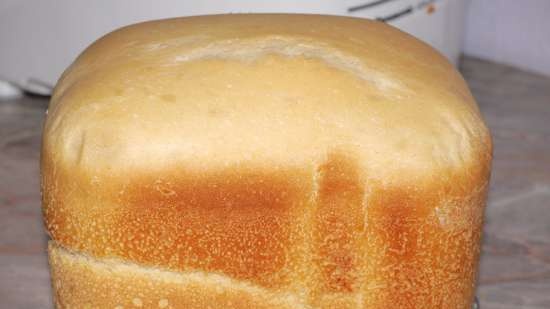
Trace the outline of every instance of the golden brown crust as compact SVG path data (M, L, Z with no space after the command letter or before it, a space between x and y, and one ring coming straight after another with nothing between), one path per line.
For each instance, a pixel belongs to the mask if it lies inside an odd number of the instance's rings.
M205 308L211 296L214 308L230 300L234 308L281 308L283 302L298 308L468 308L473 295L484 204L490 170L491 144L488 132L462 79L447 62L425 45L404 34L379 23L340 17L288 15L236 15L175 19L135 25L113 33L93 44L68 70L56 88L45 128L41 167L44 215L47 229L55 244L50 247L52 270L59 308L81 307L86 304L102 308L131 303L130 294L139 294L144 307L153 308L158 297L174 297L174 308ZM213 280L197 285L190 273L223 277L227 285L236 285L220 295L212 295ZM179 276L178 284L162 279L166 276ZM150 270L150 266L166 270L163 276ZM131 269L120 270L124 262L134 263ZM102 289L96 299L89 290ZM406 49L408 53L395 53L396 48ZM149 280L154 288L144 287Z
M65 246L100 257L115 257L145 265L156 266L184 273L198 271L223 275L275 293L287 293L309 306L323 308L385 308L388 303L399 304L399 308L436 307L467 308L473 292L486 187L476 183L489 171L481 166L471 171L476 173L465 175L441 174L441 179L420 189L418 185L407 188L389 186L372 181L363 189L353 161L340 154L335 154L319 169L316 196L312 196L311 175L294 171L245 174L242 170L233 172L231 177L223 173L203 179L196 175L181 179L165 177L163 184L172 184L159 191L158 187L141 184L126 184L131 190L119 197L120 206L111 210L107 207L84 210L64 207L59 203L45 216L53 239ZM77 221L78 228L69 233L71 226ZM82 186L80 182L72 182L75 187Z
M179 308L192 309L215 308L241 309L246 308L271 309L279 308L284 309L296 309L307 308L291 295L275 294L267 290L252 286L223 276L199 272L176 273L154 268L146 268L130 263L125 263L113 260L100 260L68 251L51 242L49 246L49 256L55 303L58 309L79 308L77 309L107 308L119 309L124 308Z

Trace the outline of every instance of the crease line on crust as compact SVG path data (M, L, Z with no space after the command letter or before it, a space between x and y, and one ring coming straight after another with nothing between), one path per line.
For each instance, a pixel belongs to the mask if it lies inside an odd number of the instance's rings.
M363 61L357 57L343 53L339 48L331 46L325 43L315 43L310 39L306 38L272 35L264 38L240 39L230 39L215 41L204 46L198 46L186 51L184 55L177 55L172 58L172 63L166 63L163 65L171 65L179 63L211 58L240 60L246 62L253 61L258 58L267 54L279 54L290 57L295 57L300 56L306 58L314 58L322 60L328 65L337 69L348 72L363 80L371 83L381 90L393 89L396 90L405 90L402 84L396 80L390 78L384 74L369 69Z
M251 295L262 295L260 297L271 300L281 305L285 304L285 308L290 305L294 308L299 309L314 309L296 296L291 293L280 293L269 291L256 285L239 280L235 280L218 273L206 273L199 271L193 271L177 272L165 269L155 266L147 266L115 258L98 258L66 248L51 239L48 243L51 259L51 252L55 250L59 253L63 253L73 259L72 263L79 263L86 264L88 269L93 269L88 265L93 265L96 273L97 269L109 272L117 272L125 275L135 273L144 277L151 277L157 280L167 283L184 284L193 285L216 286L230 290L235 290L248 293Z

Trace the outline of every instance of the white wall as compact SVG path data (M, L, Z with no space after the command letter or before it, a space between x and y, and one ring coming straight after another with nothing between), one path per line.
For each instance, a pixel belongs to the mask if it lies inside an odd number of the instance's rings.
M46 94L51 88L40 86L44 84L54 85L61 73L86 46L102 35L124 25L146 20L179 16L234 12L289 12L316 13L373 18L391 15L411 6L415 7L414 13L389 22L393 25L420 38L438 49L455 63L460 53L465 6L470 0L437 0L434 4L435 11L428 10L424 0L394 0L360 12L348 13L347 7L375 0L279 0L269 1L247 0L97 0L90 1L82 0L0 0L0 81L9 81L25 89Z
M57 0L53 1L33 0L0 0L0 78L14 82L27 89L32 87L28 83L29 77L53 85L62 72L85 47L106 33L125 25L147 20L183 16L248 11L244 9L235 11L235 7L254 8L254 12L303 12L344 14L346 7L338 1L331 0L319 1L300 1L296 5L294 0L283 0L259 2L255 0L195 0L191 1L183 0L94 0L90 1L80 0Z
M481 58L509 64L532 71L550 75L550 0L475 0L471 2L467 16L465 42L464 50L466 54Z

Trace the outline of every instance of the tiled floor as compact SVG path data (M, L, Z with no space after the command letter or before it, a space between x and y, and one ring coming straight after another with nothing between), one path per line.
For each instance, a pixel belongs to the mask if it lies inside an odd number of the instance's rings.
M487 211L484 242L478 293L482 309L550 309L550 79L508 67L466 57L462 65L463 72L493 133L495 148L492 184ZM0 308L22 309L51 308L51 300L45 247L46 237L42 229L40 206L38 164L41 126L48 100L37 98L25 98L20 100L0 103Z
M486 215L485 233L478 293L483 309L550 309L550 78L528 73L509 67L473 59L467 59L463 62L462 70L493 134L494 152L492 183Z

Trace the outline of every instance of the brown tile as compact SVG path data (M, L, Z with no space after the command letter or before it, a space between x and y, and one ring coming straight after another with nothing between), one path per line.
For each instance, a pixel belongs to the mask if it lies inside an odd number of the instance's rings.
M478 290L478 294L481 304L481 309L546 309L550 308L550 279L543 279L539 280L533 279L531 280L523 280L512 282L481 286Z
M0 308L21 309L35 309L39 308L48 309L53 308L51 299L50 284L47 262L45 252L41 252L33 255L11 255L0 253L0 273L2 277L0 281Z
M462 71L493 134L494 142L494 164L489 202L486 213L486 224L478 291L482 309L550 309L550 78L521 71L511 67L466 57L461 64ZM0 307L21 309L30 308L52 308L45 245L46 236L43 232L40 209L39 170L38 162L41 130L47 100L40 98L25 98L9 102L0 102L0 277Z

